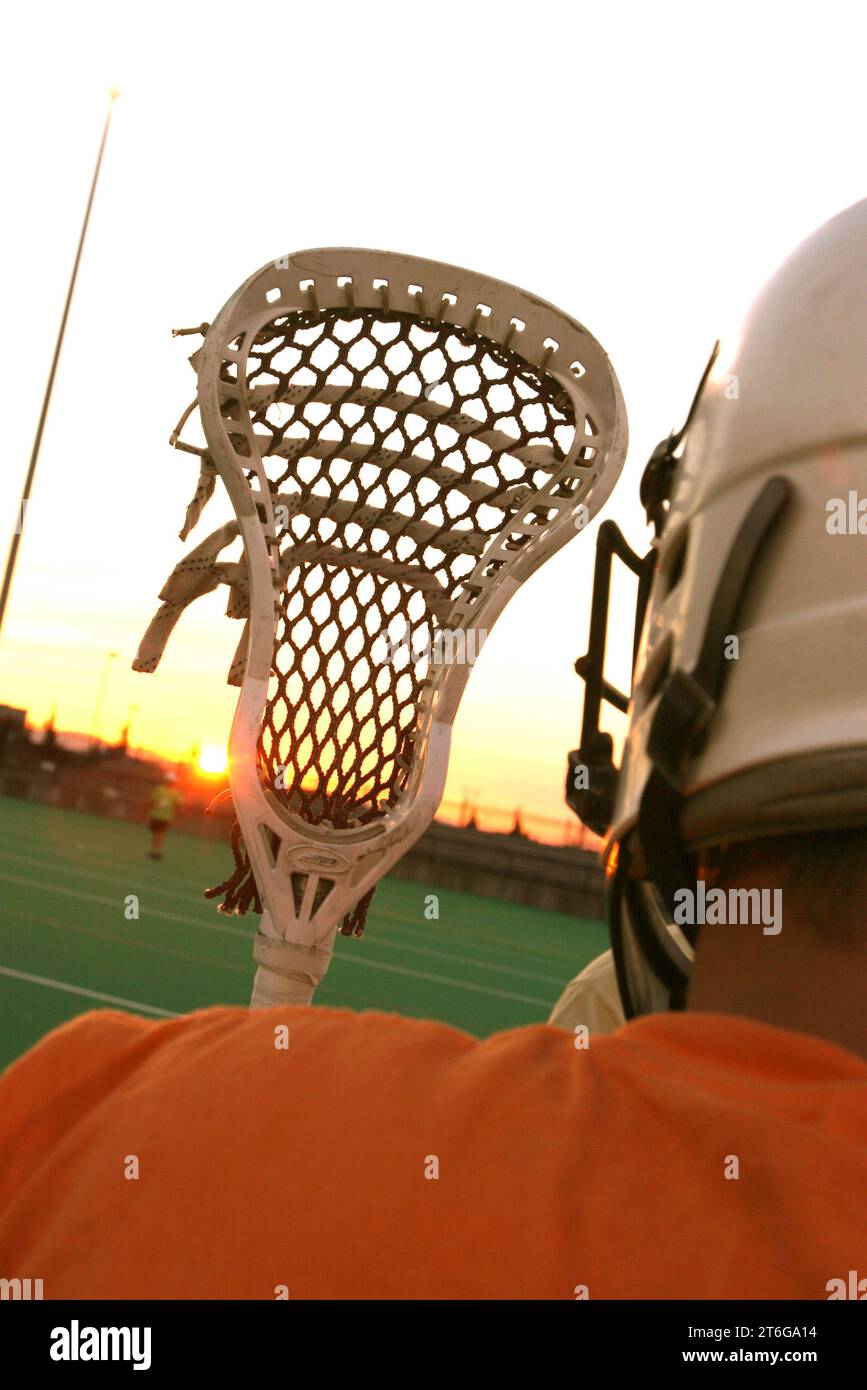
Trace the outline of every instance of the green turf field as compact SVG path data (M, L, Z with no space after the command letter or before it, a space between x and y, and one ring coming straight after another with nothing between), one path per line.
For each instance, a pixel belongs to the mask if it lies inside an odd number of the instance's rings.
M201 895L201 888L224 879L231 856L227 846L177 833L169 836L163 861L148 860L145 827L0 798L0 1067L9 1062L55 1025L89 1009L109 1006L161 1017L219 1003L247 1005L252 977L251 940L256 919L222 917ZM424 920L424 898L433 888L386 878L377 888L363 940L338 939L335 958L316 1001L359 1009L378 1009L446 1021L479 1036L507 1027L543 1020L567 979L608 944L603 924L439 889L440 921ZM133 893L140 899L140 920L125 920L124 900Z

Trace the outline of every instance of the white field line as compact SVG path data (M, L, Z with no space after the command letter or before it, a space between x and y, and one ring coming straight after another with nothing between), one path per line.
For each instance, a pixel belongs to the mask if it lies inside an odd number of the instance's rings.
M451 962L560 988L567 982L563 974L555 975L545 973L438 949L434 946L413 944L405 940L384 940L380 934L370 934L369 939L371 948L407 952L446 962ZM439 933L442 925L439 921L425 924L414 922L386 909L379 909L378 920L385 921L385 928L400 936L405 927L423 929L433 940ZM116 883L120 887L129 888L129 880L91 869L65 864L62 872L94 879L103 883ZM5 854L15 859L16 864L23 864L44 870L52 867L49 862L30 856L15 854L0 849L0 858ZM198 900L159 884L147 884L147 890L188 903ZM215 921L212 928L219 931L252 936L251 932L227 927ZM196 918L179 915L175 918L204 927L209 925ZM564 966L564 971L577 973L578 965L573 957ZM509 943L502 943L499 947L492 943L489 950L510 949ZM147 909L155 915L161 915L158 909ZM140 895L144 885L135 885ZM525 949L513 946L513 951L521 951ZM553 967L557 963L548 955ZM482 949L486 949L486 943L480 942Z
M487 996L506 999L548 1009L551 1005L551 1001L456 979L362 958L359 953L341 949L339 961L428 982ZM116 899L108 898L21 876L0 872L0 880L78 900L118 909L119 905ZM247 930L225 926L218 923L204 923L192 917L151 908L147 910L149 916L193 926L206 931L215 931L251 939L252 933Z
M528 953L525 943L510 939L514 931L522 932L521 922L510 920L510 908L520 910L522 905L478 898L478 915L473 924L474 945L477 950L489 950L501 960L505 954L525 960ZM425 940L424 953L431 949L428 943L433 932L442 940L454 945L460 944L466 937L465 929L442 918L434 924L376 905L376 918L383 928L400 936L400 948L411 949L405 939L408 932ZM562 940L547 943L538 953L555 970L561 964L569 979L580 966L567 942ZM16 863L29 863L38 868L53 868L52 863L32 858L11 848L0 848L0 857L12 858ZM152 882L148 885L155 891L189 904L202 901L200 897ZM101 871L63 864L64 871L101 878ZM392 887L400 886L403 890L416 886L420 889L426 885L410 885L409 881L393 880ZM559 974L556 979L547 976L547 982L559 984L562 978ZM379 944L391 946L379 936ZM520 976L526 973L519 968L514 967ZM492 968L498 968L497 962L491 962ZM106 880L120 882L105 875ZM540 981L545 982L545 977L539 976ZM438 890L447 893L455 890Z
M0 965L0 974L14 979L102 1002L167 1018L182 1017L178 1013L155 1006L70 984L66 982L32 974Z
M122 899L107 897L70 888L64 884L56 884L40 879L33 879L0 871L0 881L13 883L81 901L100 904L121 913L123 906ZM146 911L149 916L193 926L203 930L244 937L251 940L253 935L251 931L225 925L217 921L209 923L188 915L171 912L149 907Z
M115 945L127 946L157 956L185 962L196 966L248 975L249 967L231 963L223 959L220 954L209 956L202 956L186 951L177 950L162 941L158 944L134 938L128 934L120 934L109 927L101 930L19 909L16 914L17 920L51 928Z

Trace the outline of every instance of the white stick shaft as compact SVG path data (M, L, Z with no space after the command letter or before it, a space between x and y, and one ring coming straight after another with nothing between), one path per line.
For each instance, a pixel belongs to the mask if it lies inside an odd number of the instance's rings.
M315 990L327 971L332 955L331 942L324 948L298 945L268 934L268 929L273 930L268 914L263 914L262 927L255 938L253 955L258 967L255 977L250 1009L262 1009L284 1005L306 1005L311 1003Z

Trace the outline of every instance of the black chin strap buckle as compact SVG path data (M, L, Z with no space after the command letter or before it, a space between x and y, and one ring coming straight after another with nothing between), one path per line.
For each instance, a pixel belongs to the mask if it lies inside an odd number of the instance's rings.
M613 760L613 741L610 735L598 729L589 743L568 754L568 766L566 782L566 802L583 824L597 835L604 836L611 823L618 773Z

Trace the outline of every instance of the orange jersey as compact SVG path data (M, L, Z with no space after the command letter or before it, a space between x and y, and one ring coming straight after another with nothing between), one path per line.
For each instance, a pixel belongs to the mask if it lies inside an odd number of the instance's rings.
M827 1298L829 1281L867 1272L867 1062L820 1040L742 1019L698 1013L645 1017L579 1050L572 1035L542 1025L523 1028L481 1042L441 1024L313 1007L248 1012L223 1007L160 1023L106 1011L83 1016L54 1032L8 1070L0 1085L0 1275L43 1279L45 1298L544 1298Z

